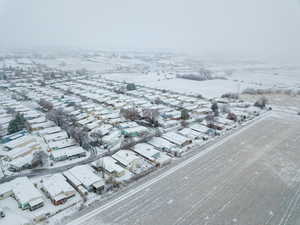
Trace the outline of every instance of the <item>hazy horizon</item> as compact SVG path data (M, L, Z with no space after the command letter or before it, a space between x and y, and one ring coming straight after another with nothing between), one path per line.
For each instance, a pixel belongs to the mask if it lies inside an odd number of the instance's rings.
M28 48L52 46L66 46L86 48L139 49L168 49L200 55L215 55L221 57L237 57L264 58L297 63L300 56L300 2L296 0L283 1L275 0L251 0L246 1L230 0L225 1L217 0L206 1L202 0L185 1L181 0L150 1L136 0L109 1L95 0L80 1L62 0L41 1L37 0L18 1L14 0L0 0L0 25L1 29L0 48Z

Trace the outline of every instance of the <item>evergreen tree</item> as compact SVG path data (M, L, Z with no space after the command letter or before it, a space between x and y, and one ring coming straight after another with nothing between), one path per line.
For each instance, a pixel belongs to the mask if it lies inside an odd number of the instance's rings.
M127 90L131 91L132 90L136 90L136 85L133 83L129 83L128 85L127 83L127 88L126 86Z
M181 112L181 119L186 120L188 120L190 118L188 110L184 109L182 109Z
M14 119L9 122L8 131L9 134L11 134L22 130L26 128L25 119L23 115L19 113L17 113Z
M218 116L219 114L219 108L217 102L213 102L212 106L211 107L212 111L213 111L215 116Z

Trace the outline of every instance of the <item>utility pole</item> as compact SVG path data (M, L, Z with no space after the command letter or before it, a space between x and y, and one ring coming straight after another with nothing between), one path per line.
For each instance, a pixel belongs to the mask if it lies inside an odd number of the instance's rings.
M240 85L241 87L240 80L237 85L237 93L238 99L240 96Z
M4 175L5 175L3 165L2 157L0 157L0 167L3 174Z

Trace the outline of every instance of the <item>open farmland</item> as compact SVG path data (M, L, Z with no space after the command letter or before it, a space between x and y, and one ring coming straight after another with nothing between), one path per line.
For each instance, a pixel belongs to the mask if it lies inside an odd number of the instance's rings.
M230 224L253 225L270 224L291 225L300 224L299 212L300 186L299 180L300 162L299 148L300 140L300 119L292 116L273 114L239 133L230 137L222 144L218 145L202 157L196 158L173 172L154 182L149 181L149 185L143 185L131 194L126 194L97 209L74 221L69 224L113 224L126 225L141 224L146 225L159 224L170 225L203 224L220 225Z

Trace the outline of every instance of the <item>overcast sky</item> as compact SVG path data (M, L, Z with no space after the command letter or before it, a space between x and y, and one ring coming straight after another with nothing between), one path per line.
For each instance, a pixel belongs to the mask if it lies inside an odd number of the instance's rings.
M300 0L0 0L0 47L16 47L73 46L103 48L166 49L174 49L203 55L208 54L231 56L269 57L278 59L291 60L300 57Z

